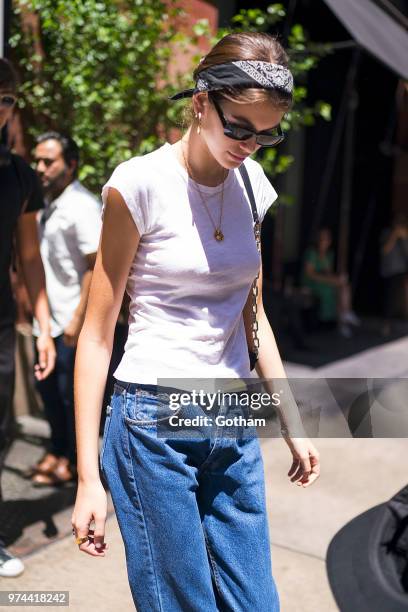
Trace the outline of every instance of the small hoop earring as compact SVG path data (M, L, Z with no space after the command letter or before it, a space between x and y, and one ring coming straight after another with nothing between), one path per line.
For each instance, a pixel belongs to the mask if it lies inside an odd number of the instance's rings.
M201 112L199 112L198 115L198 121L197 134L199 135L201 132Z

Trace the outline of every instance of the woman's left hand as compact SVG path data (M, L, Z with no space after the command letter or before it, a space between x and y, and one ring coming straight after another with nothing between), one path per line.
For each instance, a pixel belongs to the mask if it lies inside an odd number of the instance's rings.
M318 451L312 443L307 437L301 438L296 438L288 436L283 436L292 454L293 460L292 465L288 473L290 480L299 486L306 487L312 484L320 476L320 457Z

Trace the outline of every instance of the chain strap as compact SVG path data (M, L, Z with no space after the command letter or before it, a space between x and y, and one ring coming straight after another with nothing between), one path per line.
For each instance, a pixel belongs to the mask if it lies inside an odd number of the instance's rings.
M252 312L252 318L251 327L253 343L253 352L255 353L256 359L258 359L259 349L260 345L258 335L257 308L258 288L259 271L253 283L251 289L253 297ZM260 242L261 226L258 220L254 225L254 232L257 249L260 255L261 253L261 246Z

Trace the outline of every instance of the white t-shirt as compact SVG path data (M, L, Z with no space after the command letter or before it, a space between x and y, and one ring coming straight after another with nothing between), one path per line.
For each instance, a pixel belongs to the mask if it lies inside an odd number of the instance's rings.
M51 314L51 337L56 337L62 334L65 328L71 320L80 300L82 277L89 267L84 256L97 251L99 242L101 227L101 208L100 203L96 197L76 180L67 186L60 196L48 204L46 208L38 213L37 218L41 254L43 262L46 280L47 293ZM39 336L39 323L34 319L33 334Z
M250 376L248 352L242 313L252 283L261 264L254 236L251 206L238 169L230 171L224 185L224 201L221 227L225 239L219 243L214 237L214 228L194 182L177 159L174 148L168 142L154 152L128 160L117 167L101 192L104 209L109 187L113 187L121 193L141 236L139 245L130 269L126 290L130 297L129 332L124 355L114 375L117 379L129 382L160 384L161 378L238 378ZM278 196L257 162L248 158L245 163L251 180L260 220ZM199 189L206 199L208 208L217 226L221 208L221 186L211 187L199 185Z

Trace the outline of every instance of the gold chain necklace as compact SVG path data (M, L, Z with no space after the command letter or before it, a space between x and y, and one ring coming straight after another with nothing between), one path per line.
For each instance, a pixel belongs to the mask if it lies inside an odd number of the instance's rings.
M221 189L215 192L213 192L208 196L207 201L210 199L211 199L220 194L222 194L222 187ZM191 182L191 187L200 192L200 190L195 182Z
M220 217L218 227L215 224L204 197L199 187L197 182L194 186L199 193L202 201L207 211L209 217L214 228L214 238L219 242L224 239L224 235L221 229L222 217L223 212L224 190L225 177L222 183L221 198L221 204ZM191 169L187 161L182 142L181 147L183 157L188 174L193 181L194 181L192 174Z

